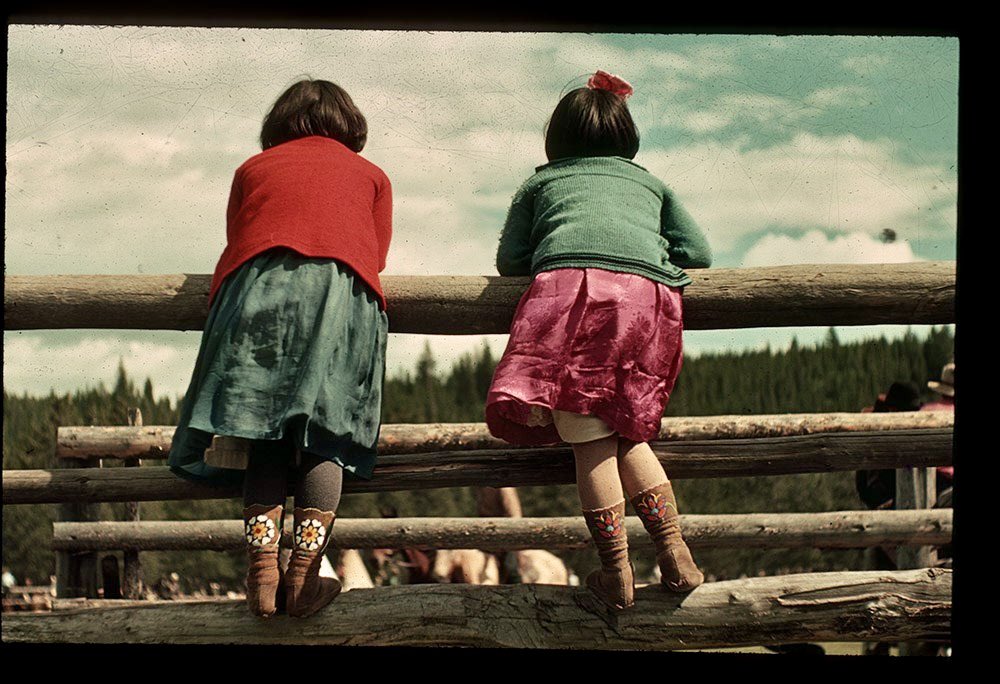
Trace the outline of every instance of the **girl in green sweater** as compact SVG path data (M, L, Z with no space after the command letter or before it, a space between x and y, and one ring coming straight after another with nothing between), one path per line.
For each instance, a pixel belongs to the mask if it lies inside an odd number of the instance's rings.
M601 559L601 568L587 576L586 585L606 603L620 610L632 606L634 583L624 524L625 491L654 541L663 584L672 591L688 592L704 581L681 534L675 497L665 471L647 443L659 435L661 418L682 364L682 288L692 281L681 268L710 266L711 253L704 235L663 182L632 161L639 148L639 135L625 102L633 88L621 79L599 70L586 84L562 97L547 125L545 145L548 160L515 194L500 241L496 265L501 276L532 275L533 279L516 310L507 347L496 370L487 399L486 422L493 435L521 445L541 445L566 441L573 447L581 506Z

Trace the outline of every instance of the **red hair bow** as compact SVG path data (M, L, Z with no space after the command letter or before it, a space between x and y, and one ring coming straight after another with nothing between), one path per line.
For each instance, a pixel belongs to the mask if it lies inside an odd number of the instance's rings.
M627 99L633 92L633 87L626 81L617 76L608 73L602 70L598 70L587 82L587 87L593 89L607 90Z

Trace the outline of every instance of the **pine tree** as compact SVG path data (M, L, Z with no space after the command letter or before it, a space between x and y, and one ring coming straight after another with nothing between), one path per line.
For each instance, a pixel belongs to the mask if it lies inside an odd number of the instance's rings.
M439 422L438 392L436 386L438 382L435 373L436 364L429 343L425 341L424 349L417 361L416 376L416 388L422 396L417 401L423 403L423 422Z

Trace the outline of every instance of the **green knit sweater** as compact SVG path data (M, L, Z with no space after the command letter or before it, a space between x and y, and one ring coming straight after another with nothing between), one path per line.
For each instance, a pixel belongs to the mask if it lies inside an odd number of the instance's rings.
M637 274L671 286L686 286L692 279L681 268L708 267L711 263L711 251L705 236L664 183L636 163L621 157L575 157L555 161L540 167L515 193L500 240L496 267L502 276L533 275L543 271L568 267L592 267Z

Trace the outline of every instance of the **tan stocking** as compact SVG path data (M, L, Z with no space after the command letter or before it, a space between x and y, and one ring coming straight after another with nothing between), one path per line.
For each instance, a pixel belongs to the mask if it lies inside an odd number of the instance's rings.
M636 443L620 437L618 445L618 469L623 486L629 496L634 496L640 492L667 480L667 476L661 464L647 442Z
M617 435L583 443L572 444L575 458L577 487L582 508L586 510L605 508L615 504L624 497L618 471L617 456Z
M585 521L594 539L602 567L587 576L585 583L604 603L616 609L624 609L633 605L634 573L628 557L627 537L624 522L625 505L617 465L617 436L612 436L588 442L573 444L576 466L578 491Z

